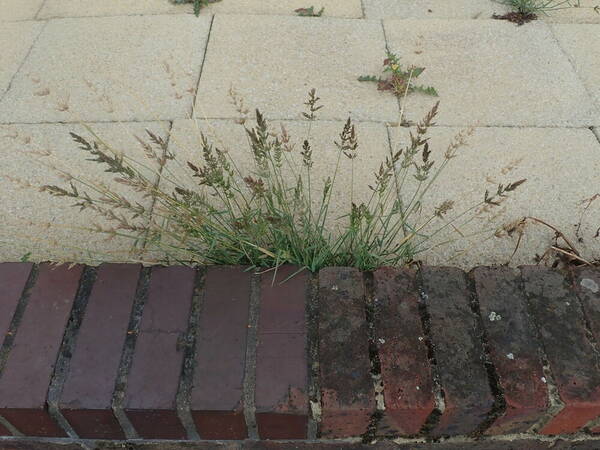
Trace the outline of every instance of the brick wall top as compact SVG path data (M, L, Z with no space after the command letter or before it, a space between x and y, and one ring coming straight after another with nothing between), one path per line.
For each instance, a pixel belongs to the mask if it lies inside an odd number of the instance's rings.
M383 268L369 274L350 268L328 268L315 275L290 266L259 274L242 267L183 268L143 268L137 265L105 264L97 268L6 263L0 265L0 436L0 448L21 448L17 436L69 439L62 444L77 445L77 439L168 439L177 441L254 440L242 448L274 448L268 440L322 440L355 437L367 442L400 437L417 440L452 437L493 442L496 436L521 432L542 443L554 436L587 436L593 446L595 433L600 432L600 370L597 340L600 336L600 269L588 267L568 273L540 267L481 267L467 273L453 267Z

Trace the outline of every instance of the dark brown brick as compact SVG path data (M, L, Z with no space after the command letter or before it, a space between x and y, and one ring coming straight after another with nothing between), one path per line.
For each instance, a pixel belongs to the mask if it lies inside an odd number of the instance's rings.
M124 407L125 412L140 436L149 439L186 439L186 433L177 415L176 398L183 361L184 350L182 344L186 334L194 289L196 272L191 268L176 266L171 267L156 267L152 269L147 299L143 312L131 367L127 380Z
M306 270L284 281L298 271L298 267L286 266L278 269L276 277L270 272L262 275L257 341L255 403L258 432L261 439L306 439L308 418L307 375L308 370L305 314L308 285L310 278Z
M549 407L547 386L542 380L544 375L539 342L532 322L527 311L527 300L521 288L520 271L506 267L481 267L473 270L471 274L473 278L478 297L483 326L486 331L489 347L489 356L495 368L506 405L505 411L485 433L490 434L504 434L525 432L543 416Z
M96 280L92 288L82 323L77 336L76 345L70 362L68 374L62 390L59 406L63 414L80 437L92 439L125 439L124 434L112 410L112 399L122 350L140 273L141 266L129 264L105 264L99 267Z
M576 293L581 301L582 306L593 337L596 343L600 343L600 269L587 267L583 267L575 270L574 275L573 282Z
M384 387L385 413L388 417L387 422L394 428L385 431L395 434L414 435L418 433L435 407L431 369L419 311L419 296L414 271L407 269L382 268L374 272L375 339L381 364L381 371Z
M371 375L368 342L368 329L366 321L364 285L361 272L352 268L325 268L319 274L319 349L320 385L322 400L322 412L321 433L323 437L338 438L362 435L366 431L371 417L375 410L375 396L373 382Z
M9 329L13 315L26 285L33 266L33 264L27 263L0 263L0 284L1 288L0 293L0 347L5 336Z
M196 347L196 362L191 400L191 412L200 436L204 439L243 439L247 437L247 431L243 409L243 388L252 274L241 267L212 267L207 270Z
M475 431L486 419L493 406L494 401L484 364L483 346L477 320L470 307L471 298L464 272L456 268L424 267L422 270L423 296L430 318L430 331L441 384L445 395L445 408L432 435L448 435L467 434Z
M51 419L46 408L46 396L66 325L77 291L82 273L84 267L78 265L70 268L65 265L56 267L46 264L41 264L39 270L37 281L32 290L5 367L0 379L0 414L25 435L51 437L65 436L64 431Z
M547 359L561 398L565 406L540 432L546 434L572 433L577 431L589 421L600 415L600 373L595 352L586 334L584 316L576 294L565 277L557 271L548 268L536 266L521 267L524 287L528 297L533 318L539 330Z

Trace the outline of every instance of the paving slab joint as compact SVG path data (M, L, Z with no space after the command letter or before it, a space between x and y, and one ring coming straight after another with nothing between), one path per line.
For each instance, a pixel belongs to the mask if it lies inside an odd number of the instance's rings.
M249 439L259 439L256 418L256 406L255 399L256 377L256 367L257 347L258 339L257 335L260 305L260 275L253 274L251 280L251 286L248 325L247 344L245 358L243 386L243 401L244 415Z
M367 430L362 437L363 443L367 444L376 440L379 424L383 416L385 409L385 402L383 393L385 388L384 383L382 378L380 358L376 341L375 318L376 312L375 298L374 277L372 272L363 272L363 279L365 295L365 318L367 322L368 332L368 342L371 376L373 380L376 408L371 417Z
M431 432L436 428L445 409L445 393L441 383L441 378L435 355L435 351L431 331L431 320L429 312L426 305L427 295L423 286L423 276L420 264L417 269L415 278L419 295L419 300L418 309L424 336L424 341L427 348L427 354L432 373L433 391L435 402L434 408L427 418L419 433L420 436L431 437Z
M196 271L195 283L189 320L188 329L183 341L184 349L184 357L182 370L176 400L178 416L182 423L190 440L200 440L201 438L196 428L191 412L191 391L193 387L193 382L195 363L196 342L198 333L199 321L200 314L204 298L204 285L206 273L206 269L202 268Z
M66 418L62 414L59 407L59 403L63 388L65 382L69 371L70 361L74 351L78 334L92 289L97 276L97 267L85 266L80 279L79 285L64 334L61 346L54 369L48 391L47 399L48 411L50 415L67 434L70 438L78 438L77 434Z
M143 311L148 295L151 271L151 267L146 267L141 270L131 314L127 330L128 330L120 360L118 374L116 379L112 402L112 409L127 439L135 439L139 437L131 422L125 413L123 407L127 383L127 378L132 363L134 351Z
M600 144L600 128L596 127L589 127L590 131L592 131L592 132L596 138L599 144Z
M307 330L307 345L308 377L309 416L307 435L307 439L317 439L319 432L319 426L321 419L321 396L319 380L319 329L318 325L319 321L318 294L318 274L311 274L309 283L307 289L306 316Z
M201 79L207 55L209 42L210 42L215 15L213 14L210 21L207 38L206 39L203 56L198 75L198 79L196 84L190 111L190 118L194 119L195 115L195 107L196 103Z
M506 402L497 371L490 356L490 346L488 337L484 326L480 308L479 300L475 285L475 281L471 273L465 274L471 300L470 304L472 312L476 318L478 333L481 337L483 345L484 361L484 366L486 370L491 391L494 398L494 403L486 418L473 433L476 436L483 434L495 421L505 413L506 409Z

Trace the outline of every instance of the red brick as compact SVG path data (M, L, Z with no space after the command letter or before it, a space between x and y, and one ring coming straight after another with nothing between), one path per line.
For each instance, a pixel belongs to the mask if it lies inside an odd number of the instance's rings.
M322 401L322 412L321 433L324 438L339 438L362 435L366 432L371 417L375 410L375 393L371 375L368 342L368 329L366 319L364 285L361 272L352 268L325 268L319 273L319 359L320 375L319 379Z
M191 413L200 436L204 439L243 439L247 437L247 431L243 409L243 388L252 274L241 267L211 267L207 271L197 337L194 381L191 396Z
M184 351L181 344L187 332L190 311L194 289L196 272L190 268L178 266L156 267L152 269L149 285L148 295L144 308L131 366L127 379L127 384L125 393L124 410L139 435L148 439L186 439L186 432L177 415L176 398L183 361Z
M600 373L594 349L587 338L583 313L575 293L566 278L559 272L548 268L536 266L529 266L521 268L524 287L528 297L533 318L539 330L548 362L561 399L566 406L540 431L544 434L572 433L577 431L589 421L600 415Z
M375 341L377 345L381 366L381 371L384 387L385 413L388 417L387 423L392 425L391 434L414 435L418 433L435 407L431 369L428 356L428 351L419 314L419 299L414 270L383 268L374 272L375 318Z
M76 345L70 362L68 374L62 390L59 406L62 413L80 437L92 439L124 439L125 436L112 410L112 398L118 371L122 349L125 341L129 320L139 278L141 266L128 264L105 264L99 267L96 280L92 288L82 323L77 336Z
M70 268L65 265L56 267L45 264L41 264L36 283L32 290L5 367L0 379L0 414L25 435L51 437L65 436L64 432L50 417L46 408L46 396L66 325L77 291L83 267L78 265Z
M432 433L434 436L466 434L474 432L487 418L493 406L494 401L484 364L483 346L476 317L470 308L471 294L468 288L465 273L458 269L447 267L424 267L422 271L423 293L424 299L430 318L430 331L440 380L445 396L445 409Z
M0 285L2 288L0 291L0 346L9 329L14 312L21 297L32 269L33 265L29 263L2 263L0 266Z
M539 344L532 321L527 312L527 300L520 286L521 281L519 271L505 267L481 267L473 270L472 275L477 292L482 320L487 336L489 347L489 356L494 366L506 405L504 414L495 421L485 434L504 434L525 432L544 416L549 406L547 386L541 379L544 375Z
M308 418L308 403L307 388L308 371L305 312L308 286L310 278L306 270L284 281L298 271L297 267L287 266L278 268L276 279L271 272L262 275L257 341L255 403L258 432L261 439L306 439Z
M8 436L12 435L10 431L4 426L1 423L0 426L0 436Z

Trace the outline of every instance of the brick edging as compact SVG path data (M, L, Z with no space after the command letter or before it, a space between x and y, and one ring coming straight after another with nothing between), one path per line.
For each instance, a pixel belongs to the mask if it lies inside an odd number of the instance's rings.
M144 268L138 265L106 264L96 267L20 263L4 263L0 265L0 332L4 336L0 352L0 436L21 435L47 438L106 439L120 441L126 438L187 440L306 439L362 438L366 442L385 438L437 439L455 435L467 438L527 433L530 437L582 434L591 436L600 430L600 374L596 340L600 335L600 269L584 268L565 273L542 267L479 267L468 273L449 267L383 268L369 274L350 268L328 268L315 275L289 267L254 275L242 267L210 267L194 269L180 266Z

